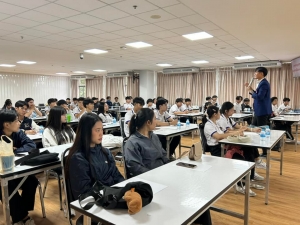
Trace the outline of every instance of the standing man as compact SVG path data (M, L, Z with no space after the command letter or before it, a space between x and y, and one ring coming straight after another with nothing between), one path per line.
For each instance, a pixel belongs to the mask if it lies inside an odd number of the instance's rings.
M271 104L270 91L270 84L265 78L268 73L268 70L264 67L259 67L255 69L254 79L258 79L258 83L255 91L247 82L245 85L250 94L254 100L254 117L252 123L255 126L261 126L268 125L268 119L272 112ZM266 149L263 149L263 155L266 155L267 153Z

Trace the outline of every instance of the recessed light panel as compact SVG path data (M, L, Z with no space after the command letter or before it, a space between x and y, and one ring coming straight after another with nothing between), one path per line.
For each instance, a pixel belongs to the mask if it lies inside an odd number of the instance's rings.
M196 40L211 38L213 37L213 36L205 32L197 32L199 33L195 33L183 35L182 36L188 39L193 41Z
M126 45L131 47L138 48L150 47L154 45L152 45L144 42L134 42L132 43L127 43Z

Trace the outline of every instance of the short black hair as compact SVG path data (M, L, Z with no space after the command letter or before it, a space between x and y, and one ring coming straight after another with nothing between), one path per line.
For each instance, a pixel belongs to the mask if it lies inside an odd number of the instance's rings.
M20 100L16 102L15 105L16 108L19 107L27 106L27 109L29 107L28 103L25 101Z
M261 72L264 74L264 78L268 73L268 69L264 67L257 67L255 70L255 72Z
M236 100L243 100L243 97L241 96L236 96Z
M76 100L80 101L84 101L85 98L81 97L80 97Z
M156 109L159 110L159 106L162 105L166 104L169 102L167 100L163 98L159 98L156 103Z
M49 105L54 102L57 102L57 99L53 98L50 98L50 100L49 98L47 102L48 104Z
M67 106L67 102L64 100L62 99L57 102L57 106L60 106L66 104Z
M70 98L66 98L66 100L70 100Z
M249 102L251 100L248 98L246 98L242 101L245 102Z
M155 99L158 101L160 99L164 99L164 97L160 96L159 96Z
M116 97L113 99L118 99L118 97Z
M185 101L186 102L191 102L191 99L190 98L186 98Z
M206 96L206 101L211 100L211 97L209 95L207 98Z
M212 98L218 98L218 96L217 95L213 95Z
M178 98L175 100L175 104L176 103L182 102L183 104L183 99L182 98Z
M148 104L148 103L152 102L153 104L153 100L152 99L148 99L146 103Z
M59 100L56 98L53 99L57 102Z
M77 101L78 100L75 96L73 99L73 101Z
M127 96L126 95L125 100L131 100L131 96Z
M96 97L92 97L92 100L98 100L98 98Z
M139 97L135 97L133 100L133 105L138 104L143 105L141 106L145 105L145 102L143 98Z
M34 101L34 99L29 97L30 98L26 98L25 101L25 102L29 103L27 102Z
M93 100L89 98L85 98L83 101L83 106L86 108L87 105L90 104L94 104Z
M278 98L274 96L274 97L271 98L271 102L272 102L277 99L278 101Z
M286 97L283 99L283 102L287 101L290 102L290 98Z
M14 122L17 118L17 113L13 110L1 110L0 113L0 132L3 132L4 127L4 123L9 122Z
M107 96L106 98L107 100L111 99L111 96Z

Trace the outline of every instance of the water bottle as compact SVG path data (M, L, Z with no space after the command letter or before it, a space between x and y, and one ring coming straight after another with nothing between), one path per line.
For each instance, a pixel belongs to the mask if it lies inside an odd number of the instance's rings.
M116 118L114 117L112 121L113 124L116 124Z
M264 130L262 130L260 134L260 140L264 142L265 140L266 142L266 134Z
M40 134L42 135L44 131L44 128L41 124L39 131Z
M189 128L190 126L190 122L188 118L186 121L186 127Z
M180 121L178 121L177 126L177 130L180 130L181 129L181 125Z
M267 129L266 127L266 131L265 134L267 139L271 138L270 137L270 131L269 126Z

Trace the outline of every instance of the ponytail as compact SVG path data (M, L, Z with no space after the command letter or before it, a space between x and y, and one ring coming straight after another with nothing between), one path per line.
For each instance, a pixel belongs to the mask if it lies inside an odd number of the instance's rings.
M135 133L137 129L136 128L136 114L134 114L131 119L130 122L129 131L130 135L134 134Z
M209 119L214 115L214 114L219 112L219 108L215 106L209 106L207 109L206 113L208 114L206 115L204 115L202 119L202 124L205 125L205 124L208 120Z
M148 108L142 108L138 113L132 116L130 123L129 129L130 135L134 134L137 130L143 127L147 121L152 121L154 116L154 111Z

